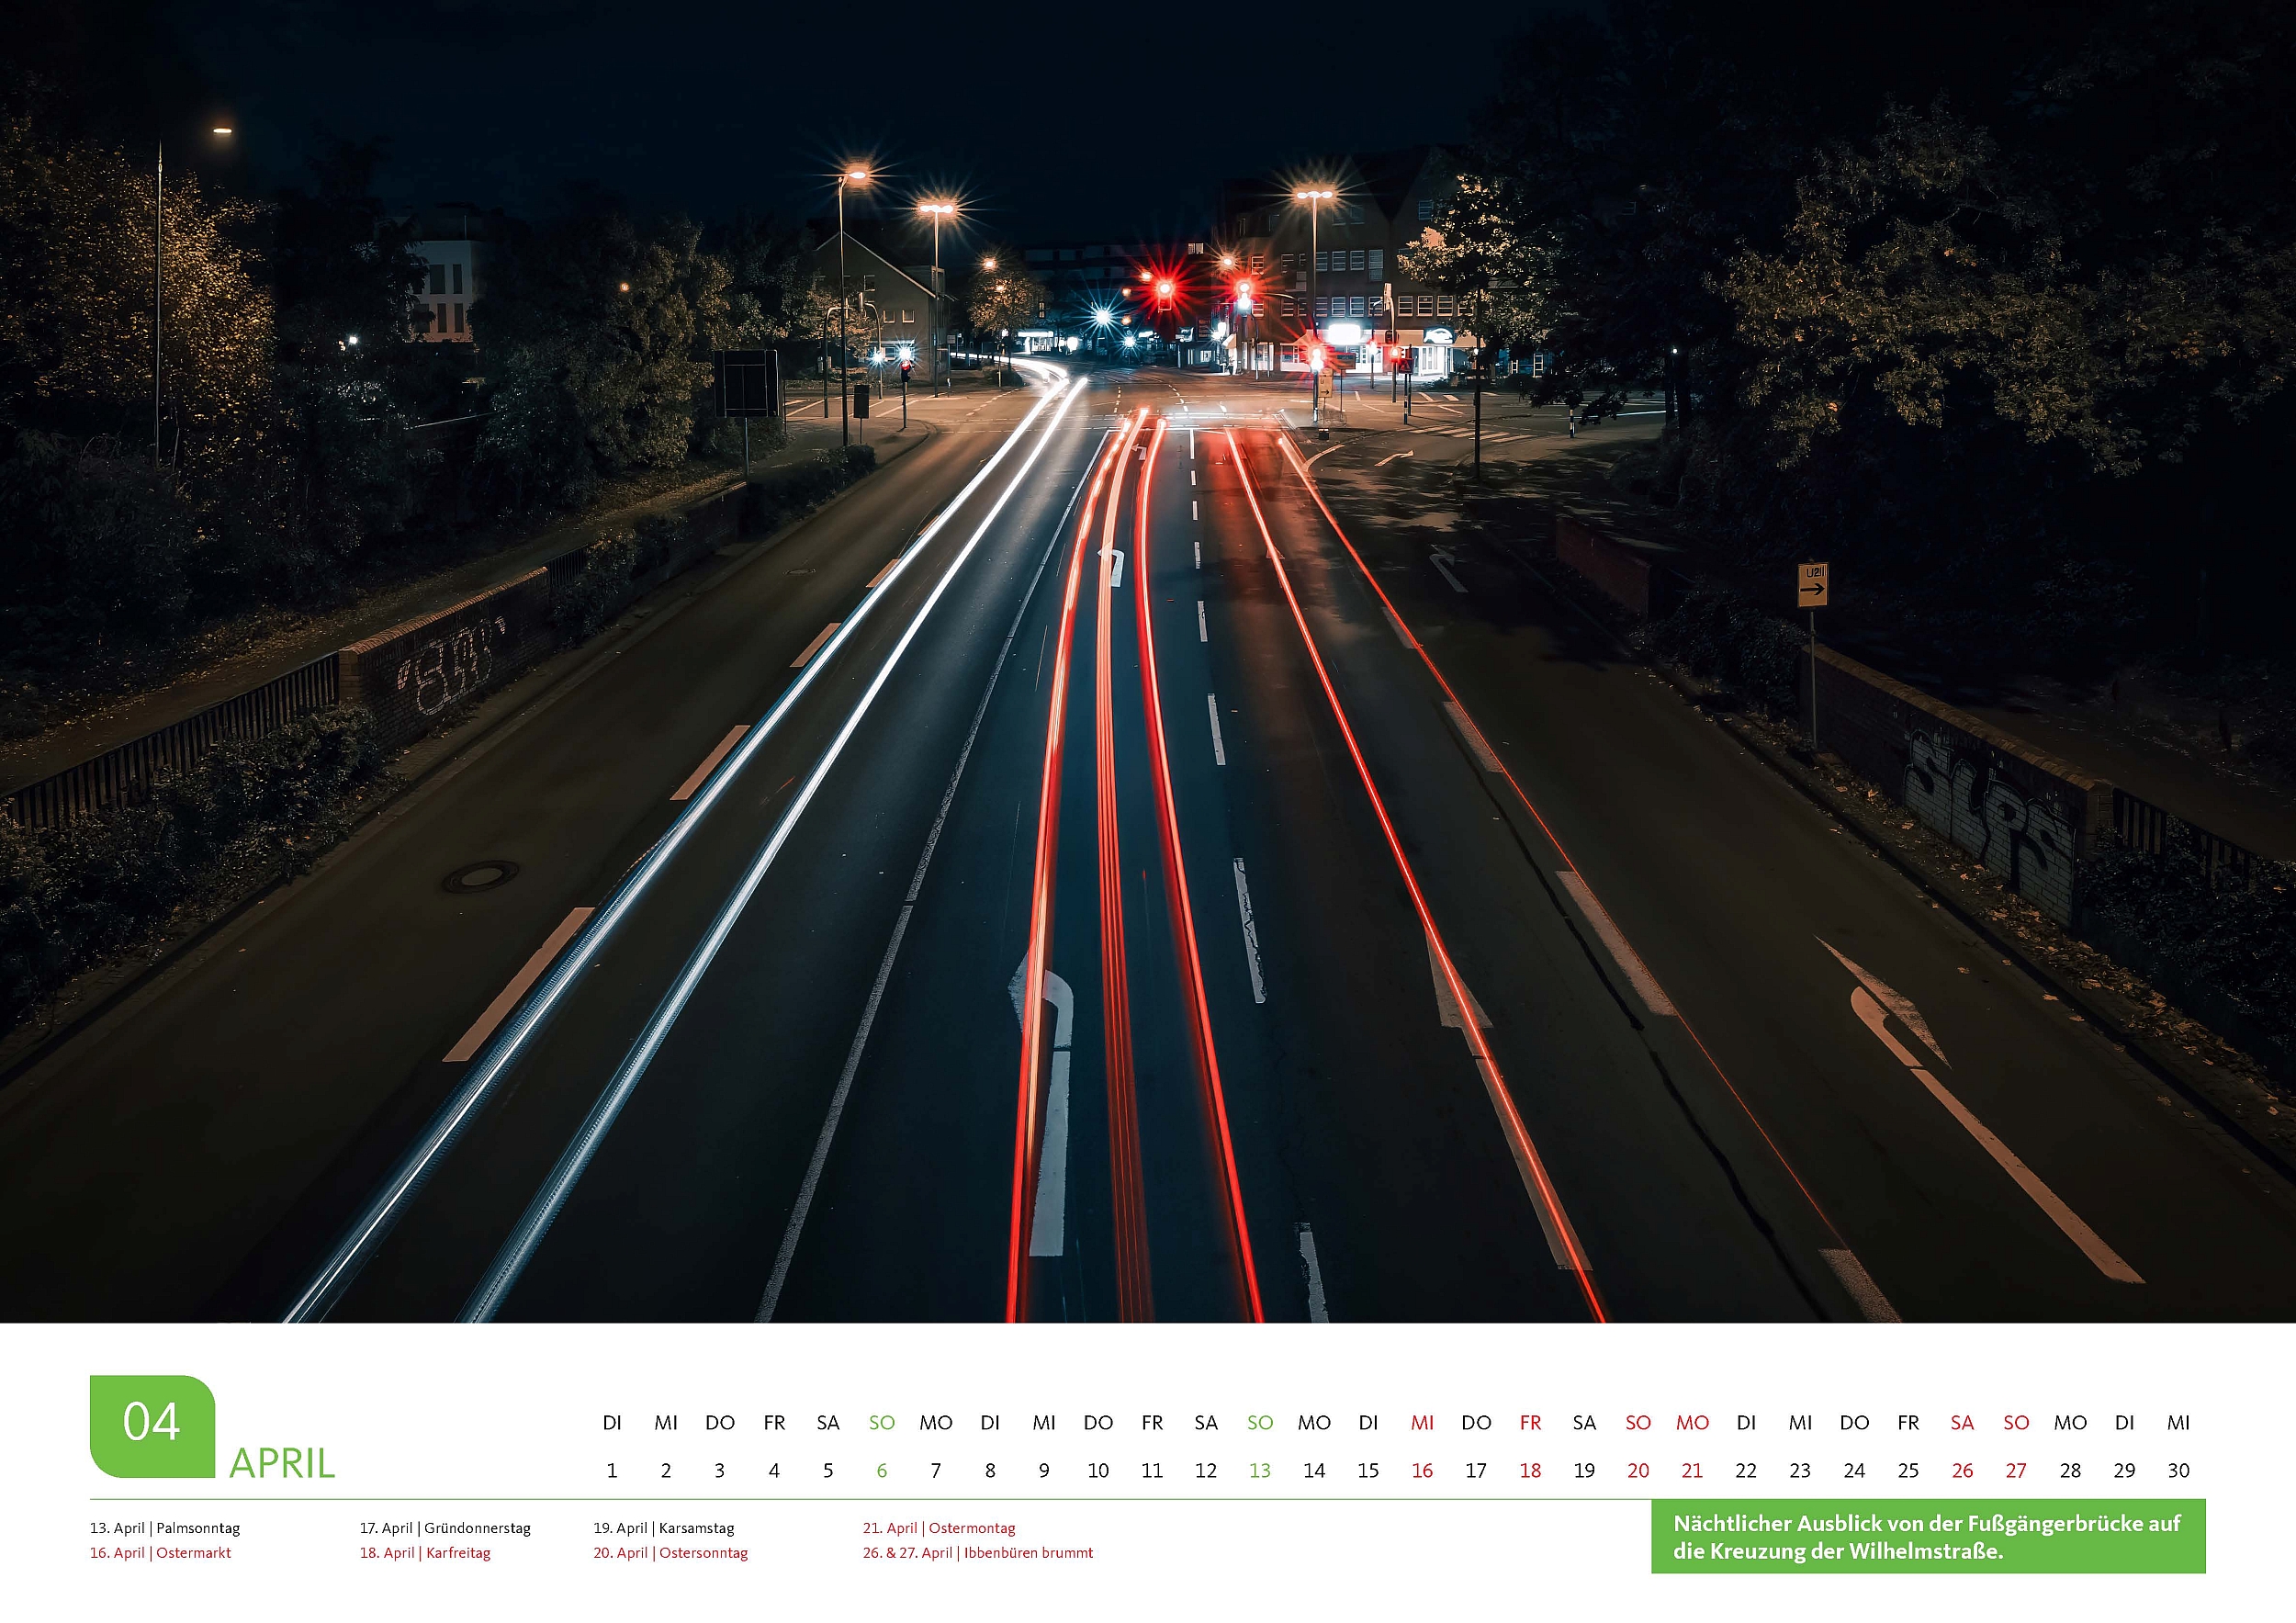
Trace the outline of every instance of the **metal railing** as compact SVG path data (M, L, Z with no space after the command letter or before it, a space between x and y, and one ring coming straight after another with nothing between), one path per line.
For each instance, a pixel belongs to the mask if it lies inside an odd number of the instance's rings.
M2113 790L2114 828L2122 840L2132 849L2156 855L2172 847L2186 846L2204 863L2211 883L2221 887L2253 888L2258 855L2117 786Z
M53 828L116 805L141 799L159 770L187 771L218 744L227 739L261 738L296 718L338 703L339 656L332 651L265 683L7 795L0 807L10 821L26 828Z

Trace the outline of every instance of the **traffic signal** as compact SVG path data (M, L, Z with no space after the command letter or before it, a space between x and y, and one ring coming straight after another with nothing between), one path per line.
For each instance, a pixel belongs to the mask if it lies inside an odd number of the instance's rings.
M904 380L907 379L913 371L914 362L908 359L903 359L899 365L899 371Z

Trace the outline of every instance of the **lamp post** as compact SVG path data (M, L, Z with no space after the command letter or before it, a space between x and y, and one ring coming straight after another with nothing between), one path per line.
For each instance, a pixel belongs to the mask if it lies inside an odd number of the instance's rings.
M942 355L941 290L941 275L939 252L940 229L943 219L953 216L958 209L953 202L943 200L929 200L918 202L917 210L931 219L933 231L933 333L935 348L937 378L947 371ZM906 401L906 374L904 382Z
M163 141L155 144L153 287L154 326L153 340L153 464L155 473L163 467L162 431L163 387ZM213 136L226 138L235 134L232 127L218 126L211 129Z
M1311 212L1311 247L1309 264L1309 317L1311 332L1320 344L1321 333L1314 310L1318 279L1315 260L1319 248L1319 210L1321 202L1333 199L1336 193L1331 188L1306 188L1295 191L1295 200L1308 202ZM1321 398L1322 390L1321 371L1311 368L1312 391L1312 422L1321 434Z
M848 185L862 186L869 183L871 176L866 169L856 167L841 173L837 185L837 199L838 231L838 366L840 399L840 445L850 445L850 392L846 372L846 294L844 197Z

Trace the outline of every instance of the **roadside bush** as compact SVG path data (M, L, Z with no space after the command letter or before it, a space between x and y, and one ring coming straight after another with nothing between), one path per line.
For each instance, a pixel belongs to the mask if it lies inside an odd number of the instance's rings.
M0 818L0 1031L17 1024L75 973L141 945L186 904L207 906L252 889L280 872L298 872L347 829L346 796L376 777L383 761L368 712L345 705L302 717L262 738L220 743L188 772L162 774L143 799L50 829L25 829Z
M631 602L640 550L635 535L625 534L605 538L585 549L581 569L562 580L552 579L551 619L565 642L579 643L595 635Z
M2277 1056L2258 1055L2283 1069L2296 1057L2296 862L2259 862L2251 887L2212 879L2197 840L2174 823L2157 855L2111 841L2088 862L2080 881L2085 924L2127 935L2172 973L2167 977L2223 997L2252 1030L2277 1047Z
M1731 588L1703 584L1689 592L1671 613L1636 632L1635 639L1645 650L1687 669L1695 675L1718 682L1736 695L1756 702L1772 714L1789 714L1796 705L1796 658L1805 641L1794 628Z
M751 483L744 529L766 532L815 508L876 468L876 451L874 446L854 445L836 450L824 450L794 468Z

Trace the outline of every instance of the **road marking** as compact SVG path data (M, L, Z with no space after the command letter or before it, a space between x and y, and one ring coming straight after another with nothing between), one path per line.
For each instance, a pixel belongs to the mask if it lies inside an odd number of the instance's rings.
M1196 460L1196 431L1192 426L1189 432L1189 455L1191 461Z
M1217 712L1216 695L1207 695L1212 745L1217 765L1225 766L1224 747Z
M1311 1323L1327 1324L1330 1319L1316 1244L1310 1225L1303 1222L1296 1225L1300 1249L1306 1283L1309 1318Z
M1592 1319L1608 1322L1585 1250L1562 1207L1560 1198L1479 1028L1464 1021L1462 1028L1498 1122L1558 1267L1573 1273ZM1391 856L1455 997L1462 991L1455 963L1442 941L1424 893L1373 776L1275 543L1249 470L1244 468L1242 488L1298 630ZM1230 430L1231 450L1242 468L1240 451ZM1298 456L1287 438L1280 442L1296 460Z
M594 908L584 907L572 909L445 1057L445 1063L464 1064L475 1056L484 1043L564 949L567 943L593 913Z
M1432 549L1430 555L1432 562L1456 592L1465 594L1469 591L1447 565L1456 560L1455 555L1445 549Z
M1105 547L1099 555L1104 558L1113 560L1104 568L1104 575L1108 580L1111 590L1121 589L1125 555L1122 551Z
M1558 878L1593 926L1601 941L1653 1015L1673 1017L1677 1011L1649 970L1576 870L1559 871Z
M996 661L930 829L836 1088L785 1230L755 1322L770 1322L773 1317L848 1097L900 946L947 817L1001 672L1041 580L1058 547L1059 535L1086 483L1080 479L1020 605ZM1097 451L1087 468L1099 460Z
M1345 442L1341 442L1327 448L1306 459L1306 464L1311 467L1313 463L1343 447Z
M1390 626L1406 648L1416 650L1418 645L1398 615L1382 601L1382 611Z
M1266 1004L1266 996L1255 919L1249 894L1244 862L1240 857L1233 860L1233 873L1249 972L1255 1004Z
M1199 502L1196 499L1191 499L1191 521L1200 522Z
M1433 938L1427 939L1428 963L1433 982L1440 1025L1447 1029L1465 1031L1459 1004L1443 973L1442 962ZM1467 1006L1478 1029L1490 1030L1493 1023L1461 976L1458 984L1467 999Z
M1392 454L1380 459L1374 465L1375 468L1384 467L1389 463L1398 459L1414 456L1414 452L1407 450Z
M1901 1318L1876 1285L1853 1252L1846 1248L1820 1248L1819 1256L1833 1271L1867 1321L1877 1323L1902 1323Z
M1818 938L1829 952L1862 983L1882 1007L1899 1019L1937 1058L1950 1068L1950 1063L1915 1004L1842 954L1821 938Z
M1197 604L1199 634L1199 643L1208 643L1208 622L1203 600L1199 600Z
M1885 1030L1885 1009L1861 986L1851 993L1851 1009L1880 1041L1947 1110L2058 1227L2107 1277L2122 1282L2142 1285L2143 1279L2000 1140Z
M1194 544L1194 558L1195 568L1199 570L1201 567L1201 545L1199 540Z
M1191 468L1190 472L1191 487L1196 486L1196 471Z
M894 558L890 559L865 585L864 590L873 590L893 569L901 559L897 554Z
M736 725L671 795L672 803L686 802L697 792L724 758L749 729L749 724Z
M1480 731L1460 704L1447 699L1444 704L1444 710L1485 771L1494 773L1503 773L1504 768Z
M1043 975L1042 996L1055 1006L1055 1025L1051 1059L1046 1117L1030 1246L1030 1257L1059 1257L1064 1255L1065 1178L1068 1146L1071 1049L1074 1015L1074 992L1064 979L1048 969ZM1008 986L1017 1017L1023 1019L1022 987L1028 966L1025 953Z
M840 623L831 622L816 636L791 663L791 669L800 669L805 666L838 630Z

